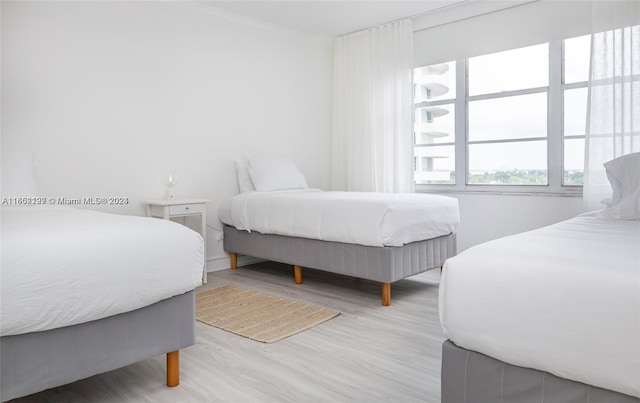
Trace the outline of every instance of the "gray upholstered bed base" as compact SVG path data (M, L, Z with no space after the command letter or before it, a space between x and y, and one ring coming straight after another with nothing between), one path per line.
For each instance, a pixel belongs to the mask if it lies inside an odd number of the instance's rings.
M558 377L549 373L508 364L482 354L459 347L447 339L443 344L441 381L442 389L442 403L480 403L484 402L521 403L559 402L566 403L639 403L640 399L616 392Z
M268 260L376 281L388 284L431 269L442 267L446 259L456 254L456 238L454 233L448 235L404 245L400 247L376 247L285 236L264 234L239 230L225 224L224 229L224 250L232 253L246 255Z
M69 383L189 346L195 344L195 293L191 291L130 312L109 317L99 320L52 330L5 337L0 337L0 356L1 400L5 401Z

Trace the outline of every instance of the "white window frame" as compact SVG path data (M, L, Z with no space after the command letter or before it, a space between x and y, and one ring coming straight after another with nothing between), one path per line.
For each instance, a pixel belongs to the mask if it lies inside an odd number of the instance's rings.
M455 184L415 184L416 192L454 192L472 192L536 194L549 194L573 196L582 196L582 186L564 185L564 139L584 138L584 135L564 136L563 122L564 112L564 90L587 87L588 81L567 84L563 84L564 52L564 40L554 40L549 42L549 86L471 96L468 93L468 58L456 60L456 97L454 101L448 100L428 101L414 104L415 108L455 103L455 138L453 142L436 144L440 146L455 145ZM468 144L535 141L533 140L547 140L547 159L548 185L520 185L468 184ZM470 101L499 98L538 93L547 92L547 137L468 142L468 105ZM422 146L414 143L414 148Z

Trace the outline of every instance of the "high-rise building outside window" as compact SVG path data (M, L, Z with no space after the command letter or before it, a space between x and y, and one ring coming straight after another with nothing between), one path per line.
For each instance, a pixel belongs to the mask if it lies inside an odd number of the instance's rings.
M414 125L415 159L415 182L421 184L455 184L455 156L454 152L455 142L456 62L448 62L419 68L414 70L414 101L416 105Z

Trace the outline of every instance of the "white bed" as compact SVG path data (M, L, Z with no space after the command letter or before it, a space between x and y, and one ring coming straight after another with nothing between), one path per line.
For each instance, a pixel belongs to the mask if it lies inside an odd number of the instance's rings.
M167 220L118 215L60 207L11 207L2 209L2 260L0 292L0 322L2 349L2 399L8 399L69 382L132 363L133 359L167 353L193 343L194 312L192 290L201 284L203 265L203 241L199 234L185 227ZM69 351L68 359L60 357L62 351Z
M459 212L457 200L451 197L423 194L402 194L359 192L327 192L316 189L300 189L265 192L253 192L243 193L228 199L220 205L218 212L219 219L225 224L232 226L239 230L256 231L263 234L270 234L379 247L390 246L400 246L414 242L443 236L455 232L459 221Z
M2 210L2 276L0 304L1 336L47 330L94 320L140 308L169 297L190 291L201 284L202 268L202 240L197 233L170 221L111 214L68 208L31 208L11 207Z
M440 318L446 336L459 347L484 354L506 363L547 372L561 377L640 398L640 222L636 220L607 219L600 214L590 213L541 229L504 238L473 247L446 262L440 284Z
M302 266L375 281L382 283L382 305L391 305L390 283L435 268L440 268L446 259L456 254L456 240L455 233L459 220L457 199L437 195L360 192L327 192L309 188L304 177L292 161L285 159L240 159L235 162L240 194L229 198L219 205L218 216L224 227L224 250L231 253L231 268L236 269L238 253L293 265L296 284L302 283Z
M640 402L640 174L640 153L629 153L603 164L613 192L607 208L600 211L587 213L557 224L475 246L446 262L440 286L440 320L448 340L443 344L442 395L444 403L457 402L468 397L478 400L512 402L528 401L613 402Z

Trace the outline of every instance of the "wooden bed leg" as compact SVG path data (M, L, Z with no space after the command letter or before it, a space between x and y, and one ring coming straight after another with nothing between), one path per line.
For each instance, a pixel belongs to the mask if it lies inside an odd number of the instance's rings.
M295 283L297 284L301 284L303 283L302 276L302 269L300 266L296 265L294 265L294 271Z
M231 269L233 270L237 269L237 253L231 252Z
M391 284L389 283L382 283L382 305L385 306L390 306L391 304L391 287L390 289Z
M179 385L179 350L175 350L166 354L167 360L167 387L174 387Z

